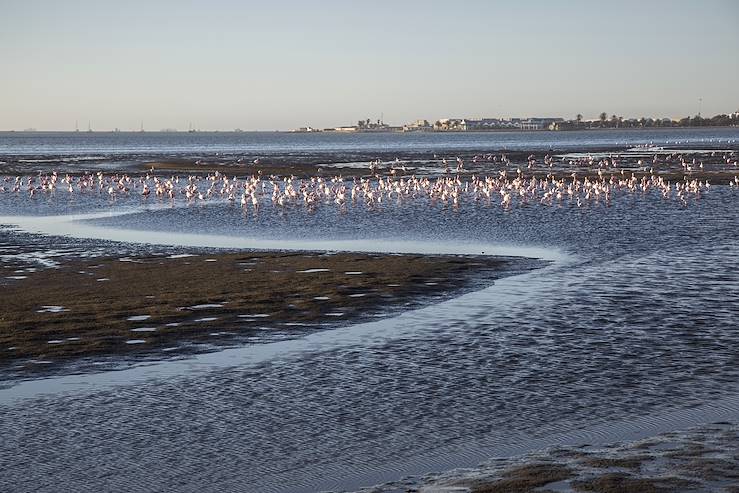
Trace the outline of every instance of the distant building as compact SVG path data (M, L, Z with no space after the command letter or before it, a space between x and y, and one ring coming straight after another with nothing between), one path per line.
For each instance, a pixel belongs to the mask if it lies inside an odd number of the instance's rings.
M427 120L423 119L419 119L409 124L404 125L401 129L405 132L420 131L431 131L435 128Z
M462 123L465 119L457 118L444 118L436 121L433 126L434 130L441 131L463 131Z
M539 130L547 129L560 122L564 122L563 118L512 118L508 119L490 118L475 119L459 118L445 118L435 122L433 129L437 131L481 131L506 129Z
M396 128L391 127L385 123L381 118L373 122L368 118L365 120L359 120L356 126L356 131L365 132L382 132L395 130Z
M383 132L402 131L404 127L392 126L385 123L380 119L379 119L374 122L369 119L358 121L357 125L336 127L329 130L337 132Z
M484 118L479 120L471 119L464 119L461 123L462 130L469 131L492 130L511 128L515 128L515 125L511 121L497 118Z
M521 120L517 123L517 127L523 130L539 130L548 129L565 120L562 118L527 118L529 119Z

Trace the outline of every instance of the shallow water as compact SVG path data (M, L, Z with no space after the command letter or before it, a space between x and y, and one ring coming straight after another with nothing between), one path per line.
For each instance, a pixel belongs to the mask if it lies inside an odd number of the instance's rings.
M53 491L63 489L294 491L352 488L428 471L471 465L485 457L552 442L597 441L642 429L658 431L693 420L739 415L739 334L737 330L739 193L718 185L686 207L651 195L622 196L608 206L517 207L510 210L471 204L455 209L414 204L370 210L322 208L313 214L297 209L281 216L271 212L245 218L239 209L220 202L201 207L107 206L110 213L82 216L75 224L56 217L0 218L0 223L17 224L30 231L105 239L210 246L495 254L550 258L555 263L538 271L497 281L489 288L389 319L316 333L300 339L246 347L119 371L19 382L1 391L0 489ZM0 215L16 212L0 198ZM46 204L39 213L54 213L55 206Z
M643 130L600 130L553 132L524 132L518 131L442 133L323 133L309 134L277 132L205 132L201 133L125 132L118 133L104 132L89 133L61 132L0 132L0 156L26 156L23 162L40 164L49 163L79 164L88 161L99 161L108 156L173 155L242 154L251 156L288 155L389 152L432 152L436 150L517 150L580 149L643 145L696 145L718 148L739 143L739 131L735 128L670 128Z

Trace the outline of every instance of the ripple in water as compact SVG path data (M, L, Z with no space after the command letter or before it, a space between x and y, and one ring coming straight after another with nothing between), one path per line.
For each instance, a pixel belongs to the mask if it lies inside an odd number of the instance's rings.
M131 384L78 389L63 396L42 395L6 404L0 417L3 488L50 490L85 489L214 489L234 491L313 491L324 488L350 488L441 468L470 465L484 453L569 433L570 438L596 441L609 435L603 428L612 422L633 423L650 430L668 427L691 409L735 395L739 378L739 333L737 329L739 285L736 194L717 186L701 202L687 209L664 207L648 201L635 208L623 202L593 214L575 210L523 209L508 212L478 209L431 214L418 210L405 217L365 214L356 217L361 232L381 227L423 240L433 240L437 231L461 243L472 240L557 246L577 255L573 261L502 281L490 288L398 317L295 342L277 342L243 352L223 352L220 366L165 377L152 370L150 379ZM261 224L253 230L261 234L306 235L297 220L282 224ZM152 228L167 223L190 228L192 218L175 210L152 215ZM327 236L342 236L337 225L319 212L313 226ZM221 208L212 212L223 217L222 228L234 227ZM734 404L715 404L730 412L737 413ZM208 467L209 476L201 479L195 472ZM294 345L302 349L269 352Z

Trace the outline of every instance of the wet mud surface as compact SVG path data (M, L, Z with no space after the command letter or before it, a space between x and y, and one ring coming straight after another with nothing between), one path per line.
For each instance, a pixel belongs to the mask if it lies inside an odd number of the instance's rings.
M3 290L34 281L38 293L15 295L31 322L50 323L32 347L63 350L51 326L84 311L116 328L99 339L143 356L149 340L179 329L165 324L182 323L190 346L238 341L238 335L219 334L245 328L237 347L171 361L160 354L183 343L164 339L148 365L120 372L95 372L108 367L87 367L72 379L8 379L0 390L4 402L0 420L0 489L34 490L229 491L285 492L348 490L395 480L393 491L430 486L487 491L720 491L732 491L736 466L734 425L721 425L698 436L691 431L645 443L605 441L592 429L612 423L647 423L651 434L677 429L672 413L708 407L734 395L739 378L737 235L736 150L662 153L634 151L613 161L611 156L552 149L553 165L544 162L546 152L510 153L510 163L476 161L473 153L454 152L446 156L453 177L457 153L465 162L461 173L549 174L636 177L633 192L628 182L609 202L594 200L579 207L569 199L510 207L467 201L458 208L419 200L396 206L366 207L277 208L266 198L258 215L223 200L198 206L142 207L139 193L109 198L105 189L68 195L4 195L0 202L6 214L57 214L137 207L131 214L103 216L90 222L104 231L126 230L147 242L148 235L198 233L244 238L356 240L411 239L428 246L536 248L559 260L547 267L489 281L503 271L493 266L479 284L456 284L481 266L456 264L461 258L431 256L444 274L415 255L405 257L417 271L407 273L405 263L384 269L386 255L224 252L129 245L55 237L46 244L12 235L2 240ZM377 173L446 175L442 154L384 155ZM166 176L213 164L270 174L281 162L239 163L231 156L174 157ZM644 174L677 181L702 181L682 202L673 197L637 190ZM334 165L370 175L371 154L352 162L345 155L335 162L302 162L307 176ZM283 300L267 303L252 294L254 269ZM151 155L117 167L116 172L145 174ZM558 442L553 437L573 432L579 440L522 457ZM103 289L111 310L83 303ZM470 467L469 473L425 476L426 472ZM41 271L53 267L59 278L45 287ZM314 330L313 316L337 326L336 330ZM64 298L62 271L77 296ZM129 293L111 283L116 277L137 288ZM265 323L263 314L281 314L283 324ZM208 296L197 295L189 280L205 285ZM180 283L184 297L178 299L169 283ZM399 290L387 276L408 280ZM739 408L733 400L726 413L738 416ZM356 316L356 324L341 325L340 319ZM506 457L474 468L488 457ZM696 413L688 426L706 421ZM379 308L377 321L364 321Z
M402 491L424 493L576 493L585 492L608 493L734 493L739 491L739 425L727 422L720 422L687 430L666 433L638 441L596 446L586 445L554 448L518 457L491 460L477 468L454 471L426 478L421 484L399 483L360 490L364 492Z
M551 174L558 177L565 177L575 172L582 176L597 176L599 171L614 174L622 172L634 173L639 177L656 173L671 181L690 179L710 180L716 184L729 182L739 171L739 155L735 149L720 147L712 148L704 143L703 146L672 147L655 151L648 148L621 146L589 149L585 152L572 152L571 148L542 150L468 149L441 149L433 151L353 152L281 153L265 155L230 153L206 153L198 156L137 154L100 156L81 159L67 156L3 156L0 165L0 173L10 175L48 173L53 170L73 175L101 171L108 173L114 171L135 176L149 172L187 175L219 172L232 176L293 176L300 178L319 176L327 177L418 176L440 174L481 175L521 169L531 176L543 177Z
M82 357L158 353L159 357L167 356L161 350L180 352L202 351L222 346L287 336L386 316L492 283L494 279L544 265L540 262L485 257L397 255L331 253L198 252L114 257L94 256L83 260L73 259L74 248L48 266L29 263L29 256L4 258L0 268L3 296L0 302L0 363L5 371L49 372L52 365ZM106 248L98 245L102 255Z

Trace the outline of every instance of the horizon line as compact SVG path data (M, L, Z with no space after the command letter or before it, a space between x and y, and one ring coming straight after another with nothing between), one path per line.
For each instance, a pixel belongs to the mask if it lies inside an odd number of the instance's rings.
M142 126L138 128L123 129L119 127L103 130L96 130L89 125L87 129L80 129L78 125L71 129L48 129L35 127L0 129L2 133L60 132L83 133L182 133L225 132L232 133L255 132L293 132L308 128L312 128L318 131L328 131L355 126L355 124L338 125L329 127L315 127L307 124L299 127L274 129L243 129L239 127L231 128L215 128L201 129L194 127L190 122L188 130L183 130L173 127L165 127L157 129L147 130ZM564 118L560 116L550 116L546 117L536 116L514 117L445 117L430 120L426 118L417 118L408 123L391 124L387 126L399 128L420 121L434 122L446 120L494 120L509 121L515 119L546 119L561 118L566 122L575 122L577 118ZM724 115L730 116L739 114L739 108L735 111L720 113L705 117L700 114L671 117L643 116L637 117L626 117L622 115L618 116L613 114L605 120L609 121L615 116L625 121L639 120L643 118L654 121L667 119L673 122L677 122L683 119L699 117L705 119L709 119ZM578 113L582 122L596 122L603 120L600 118L582 118L583 115ZM380 118L379 122L388 125Z

